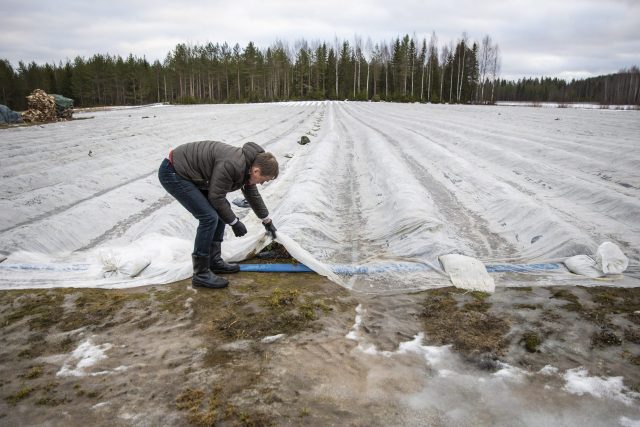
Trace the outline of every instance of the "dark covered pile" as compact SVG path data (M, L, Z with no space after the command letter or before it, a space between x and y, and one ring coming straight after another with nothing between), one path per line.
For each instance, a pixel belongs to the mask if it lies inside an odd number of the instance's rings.
M18 123L22 121L21 115L18 113L12 110L6 106L0 104L0 124L9 124Z
M63 119L68 120L72 119L74 103L73 99L67 98L61 95L56 94L52 94L56 107L57 117Z

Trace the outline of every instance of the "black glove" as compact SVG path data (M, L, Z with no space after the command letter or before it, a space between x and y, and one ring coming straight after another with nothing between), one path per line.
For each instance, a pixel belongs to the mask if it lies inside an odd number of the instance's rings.
M235 224L231 226L234 233L236 237L240 237L245 235L247 233L247 229L245 225L239 220L235 223Z
M268 223L263 223L264 226L268 234L269 232L274 240L276 237L276 232L277 230L273 223L273 221L269 221Z

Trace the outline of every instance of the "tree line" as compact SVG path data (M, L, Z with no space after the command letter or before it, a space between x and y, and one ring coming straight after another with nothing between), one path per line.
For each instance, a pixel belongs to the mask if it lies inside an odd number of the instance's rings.
M223 103L327 99L449 102L491 102L499 70L498 46L487 35L480 44L470 42L465 34L456 42L440 47L435 32L429 39L406 35L389 42L374 43L369 37L365 42L360 36L350 40L333 39L333 43L297 41L292 45L284 41L277 41L267 48L258 48L251 41L243 49L239 44L209 43L202 45L179 44L161 61L149 62L143 57L96 54L89 58L78 57L65 63L42 65L20 62L14 71L8 60L0 60L0 102L19 110L25 108L25 96L36 88L73 98L78 106L141 104L153 102L194 103L208 102Z
M353 40L313 41L299 40L292 44L279 40L265 48L260 48L250 41L246 46L212 43L201 45L179 44L161 61L150 62L144 57L96 54L89 58L77 57L64 63L39 65L20 61L16 69L6 60L0 60L0 103L17 110L26 109L26 95L36 88L73 98L77 107L144 104L156 102L185 103L227 103L335 99L411 102L454 103L492 103L498 100L514 100L541 101L560 99L564 102L638 103L638 89L637 68L617 75L570 82L554 79L509 81L499 79L500 57L498 45L487 34L480 42L470 41L465 33L456 41L441 45L433 32L429 39L406 35L390 41L376 42L356 36Z
M513 82L501 80L497 83L498 100L505 101L555 102L561 104L573 102L584 103L599 103L603 105L640 105L640 70L637 66L633 66L629 69L622 69L618 73L567 82L559 78L523 79Z

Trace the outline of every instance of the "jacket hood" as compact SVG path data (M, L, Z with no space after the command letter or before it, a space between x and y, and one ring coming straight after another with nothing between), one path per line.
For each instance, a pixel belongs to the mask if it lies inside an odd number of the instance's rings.
M264 152L264 149L254 142L248 142L243 145L242 150L244 156L246 161L246 170L248 171L253 164L257 155L260 153Z

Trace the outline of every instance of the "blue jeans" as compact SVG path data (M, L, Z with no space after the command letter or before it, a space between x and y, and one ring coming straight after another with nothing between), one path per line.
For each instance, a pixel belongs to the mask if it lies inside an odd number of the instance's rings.
M200 190L193 182L178 175L168 159L164 159L160 166L158 173L158 177L161 184L166 190L170 194L199 221L195 239L193 255L198 256L209 256L211 248L212 242L222 242L224 234L225 224L219 217L218 213L211 205L208 200L206 190Z

